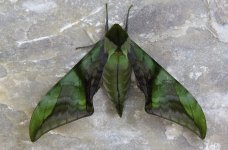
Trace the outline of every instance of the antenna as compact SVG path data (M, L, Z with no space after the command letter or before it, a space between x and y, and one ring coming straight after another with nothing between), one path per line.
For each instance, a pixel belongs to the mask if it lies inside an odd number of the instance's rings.
M131 5L128 10L127 14L125 27L125 31L128 31L128 22L130 9L134 6L132 5Z
M108 21L108 6L106 2L106 20L105 31L107 32L109 30Z

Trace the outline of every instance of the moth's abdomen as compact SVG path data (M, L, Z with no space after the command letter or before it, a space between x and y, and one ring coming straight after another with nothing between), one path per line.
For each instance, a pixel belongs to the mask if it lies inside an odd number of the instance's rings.
M104 68L103 77L103 83L105 88L107 92L109 97L114 104L116 108L119 115L122 116L122 114L125 98L126 100L126 96L130 83L131 71L131 67L128 59L126 55L125 55L121 52L115 52L109 57L106 64Z

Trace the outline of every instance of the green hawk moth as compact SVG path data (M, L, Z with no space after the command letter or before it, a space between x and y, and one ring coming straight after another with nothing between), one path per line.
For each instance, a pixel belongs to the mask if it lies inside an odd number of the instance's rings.
M160 65L132 40L130 38L127 32L128 28L128 20L130 8L128 10L125 28L124 30L119 24L114 24L109 30L108 23L107 3L106 5L106 21L105 30L106 32L104 38L97 42L89 52L59 81L51 88L38 104L32 115L29 128L29 133L31 141L35 141L47 132L53 129L81 118L92 115L94 111L93 104L93 97L102 84L107 92L110 99L113 102L120 117L122 116L126 95L130 85L131 73L134 72L139 89L145 94L145 111L150 114L172 121L189 129L195 133L204 140L206 134L207 128L205 116L200 106L196 100L187 89L186 89Z

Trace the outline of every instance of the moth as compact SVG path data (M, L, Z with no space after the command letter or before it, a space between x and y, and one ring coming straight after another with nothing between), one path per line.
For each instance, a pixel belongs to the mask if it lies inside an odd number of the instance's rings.
M150 114L172 121L189 129L203 139L205 138L207 129L206 121L204 113L196 100L188 90L186 89L160 65L132 40L130 38L127 32L128 30L128 24L129 12L132 6L128 9L125 28L123 28L118 24L114 24L109 30L108 21L108 14L107 3L106 6L106 17L105 34L104 38L97 42L93 47L67 74L51 88L38 104L32 115L29 128L30 139L34 142L47 132L53 129L81 118L92 115L94 111L93 102L93 97L102 84L107 92L110 99L115 106L118 114L121 118L127 93L130 84L131 74L133 71L136 78L138 87L145 94L145 111Z

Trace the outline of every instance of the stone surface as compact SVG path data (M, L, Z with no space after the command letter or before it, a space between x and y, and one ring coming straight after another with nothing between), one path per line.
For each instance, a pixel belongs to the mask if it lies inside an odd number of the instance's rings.
M0 0L0 111L0 145L1 149L108 149L153 149L158 150L167 149L172 150L176 149L224 150L228 147L228 69L228 0L222 0L130 0L125 1L87 0L35 0ZM103 37L104 33L105 3L109 3L109 12L110 24L117 23L123 24L128 7L133 3L134 6L130 14L129 27L129 35L135 41L188 89L196 98L204 110L207 119L208 131L205 140L201 140L188 130L168 121L144 113L144 96L133 82L122 118L119 118L113 106L102 89L98 91L94 98L95 112L93 116L79 120L56 129L46 134L35 143L30 142L28 131L29 121L33 110L43 95L69 70L84 56L89 49L74 49L77 47L91 44Z

